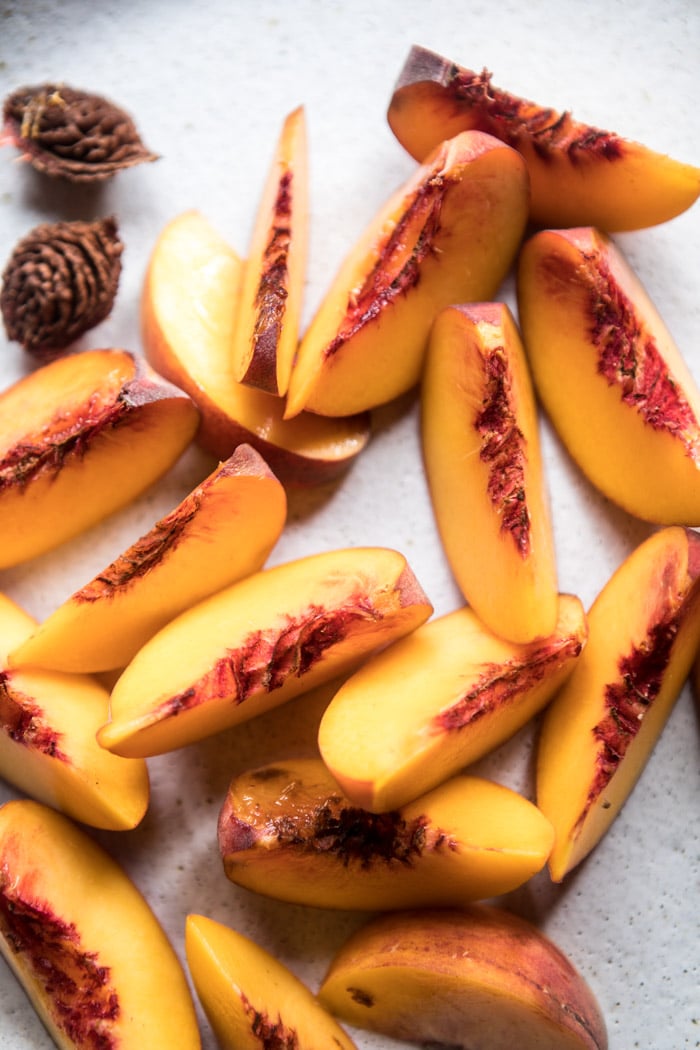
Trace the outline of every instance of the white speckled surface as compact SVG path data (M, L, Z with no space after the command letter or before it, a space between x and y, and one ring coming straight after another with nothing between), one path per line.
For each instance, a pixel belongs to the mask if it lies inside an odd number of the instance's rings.
M120 293L112 316L79 344L139 347L137 304L147 255L163 224L185 208L199 208L244 253L260 188L282 119L293 106L304 102L309 122L312 220L307 316L320 300L330 273L378 206L413 166L388 130L385 114L393 83L411 44L420 43L471 67L490 67L497 84L700 166L699 80L700 8L694 0L552 0L521 2L370 0L147 1L0 0L0 97L21 85L55 78L111 96L133 114L145 140L163 159L125 173L99 192L76 193L48 184L20 163L12 150L0 150L0 261L3 265L16 241L38 221L115 214L126 246ZM588 861L559 888L543 874L504 902L542 925L587 977L605 1013L612 1050L676 1050L700 1046L699 944L700 742L697 707L686 688L638 786L612 830ZM224 877L216 853L214 821L232 771L313 744L313 728L322 700L302 701L231 734L151 762L152 804L143 826L131 834L99 835L147 895L181 953L184 915L195 910L240 927L276 953L315 987L331 954L362 917L279 905L235 889ZM460 602L438 545L420 464L414 404L381 412L372 444L341 485L292 499L289 523L271 561L341 545L384 544L403 549L439 613ZM207 464L191 451L166 480L131 508L52 554L0 575L0 588L41 619L171 507L200 479ZM587 606L627 551L650 531L597 496L544 431L562 589L577 592ZM667 225L618 238L667 321L696 378L700 381L700 212L697 207ZM0 1047L40 1050L53 1045L6 966L0 962ZM482 764L483 771L532 795L529 730ZM29 367L20 349L0 335L0 383L5 386ZM388 1042L355 1032L359 1048L388 1048ZM213 1050L214 1040L202 1017L203 1047ZM0 802L14 794L0 782Z

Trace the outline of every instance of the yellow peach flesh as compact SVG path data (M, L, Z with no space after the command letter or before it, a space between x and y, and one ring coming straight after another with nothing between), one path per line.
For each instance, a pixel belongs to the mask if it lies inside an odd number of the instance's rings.
M465 599L490 629L510 641L525 642L550 634L555 630L558 603L556 563L548 501L543 474L536 407L524 352L510 311L501 303L449 306L435 319L422 382L421 430L425 468L438 527L446 555Z

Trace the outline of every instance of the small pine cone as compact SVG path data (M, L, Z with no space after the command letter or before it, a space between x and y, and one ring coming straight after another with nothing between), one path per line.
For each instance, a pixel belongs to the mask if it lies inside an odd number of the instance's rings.
M74 89L65 85L45 84L19 89L5 99L3 108L4 138L24 151L26 157L35 168L45 174L83 183L106 180L122 169L159 158L146 149L130 116L104 97Z
M116 296L121 270L122 243L118 235L116 221L112 218L92 222L78 221L41 224L33 229L16 246L4 270L0 295L0 309L9 339L19 342L30 353L42 359L54 358L83 333L105 319L110 313Z

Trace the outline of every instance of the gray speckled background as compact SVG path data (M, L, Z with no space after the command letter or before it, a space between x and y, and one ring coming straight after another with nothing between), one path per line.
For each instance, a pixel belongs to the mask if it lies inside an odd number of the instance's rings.
M322 297L329 275L376 209L413 166L389 132L384 116L394 80L412 43L421 43L471 67L490 67L497 84L700 166L700 8L694 0L549 0L531 3L391 0L201 1L0 0L0 96L23 84L55 78L106 94L132 112L148 145L163 155L160 161L123 174L100 192L78 195L46 184L7 150L0 151L0 260L5 261L18 238L41 220L117 214L126 248L119 296L112 316L79 344L139 347L137 307L146 258L162 226L180 211L197 206L244 254L261 185L282 120L292 107L304 102L309 122L312 212L307 317ZM559 888L543 874L503 902L540 923L580 968L599 998L609 1029L611 1050L676 1050L700 1046L699 929L700 738L697 707L686 688L639 784L610 833L591 857ZM307 698L215 740L151 761L152 805L143 825L132 833L98 835L144 890L180 953L186 912L202 912L253 935L316 987L332 952L363 917L279 905L230 886L215 853L215 820L229 777L235 769L314 746L314 726L327 696ZM373 442L342 484L292 499L288 525L271 562L341 545L386 544L403 550L440 614L460 604L436 538L420 464L415 404L382 410ZM52 554L0 574L0 588L41 619L173 506L203 475L204 461L192 450L163 482L130 508ZM650 530L601 499L578 474L546 427L544 437L562 589L578 593L587 606L620 560ZM700 212L697 207L666 226L618 237L700 381ZM0 962L0 1046L18 1050L53 1045L6 966ZM480 766L482 771L531 795L531 730L525 731ZM21 351L0 333L0 382L5 386L28 367ZM360 1048L386 1047L387 1042L354 1032ZM213 1050L213 1038L202 1018L203 1048ZM14 793L0 782L0 801Z

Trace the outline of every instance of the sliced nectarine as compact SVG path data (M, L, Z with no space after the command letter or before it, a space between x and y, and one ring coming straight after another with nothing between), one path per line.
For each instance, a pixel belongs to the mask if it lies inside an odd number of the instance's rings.
M101 744L118 754L143 757L174 749L253 717L347 671L373 651L414 629L428 618L433 610L402 553L384 548L348 548L304 557L258 572L192 607L161 630L139 651L117 681L111 696L111 719L98 734Z
M285 119L259 207L244 268L232 354L232 371L235 379L275 395L285 395L298 340L306 266L308 235L308 184L306 123L304 107L298 107Z
M383 404L412 388L419 379L430 329L436 312L450 303L493 298L512 263L525 227L528 195L527 173L520 154L481 132L466 132L440 145L388 200L347 255L300 344L288 391L286 415L290 418L304 408L325 415L343 415Z
M536 226L562 226L594 225L610 231L632 230L665 222L686 210L700 197L700 169L678 161L622 136L574 120L570 113L544 107L495 87L488 71L475 72L422 47L412 47L396 83L388 109L388 123L400 143L421 162L437 143L466 129L476 129L495 136L521 152L527 163L531 187L530 218Z
M678 526L669 526L651 535L626 558L599 593L588 614L589 641L575 669L544 715L537 764L537 803L553 823L557 839L550 859L550 873L557 882L586 857L609 829L639 777L690 672L700 641L700 534Z
M168 515L157 522L152 529L51 613L9 656L12 666L30 665L67 671L96 672L124 667L151 635L180 613L206 596L261 568L283 529L286 516L286 492L259 454L249 446L240 446Z
M107 753L97 744L96 733L108 715L110 694L97 680L84 675L8 667L7 652L23 642L36 626L35 620L5 595L0 595L0 777L35 799L45 803L88 825L111 830L123 830L135 827L145 814L149 800L149 776L144 760L124 759Z
M370 421L367 415L330 421L305 413L294 420L284 420L285 399L234 381L232 349L239 310L242 264L240 257L199 212L189 210L168 223L157 239L150 258L142 294L142 335L145 353L157 371L188 392L201 411L201 424L196 438L201 446L219 459L226 459L237 445L247 442L258 450L282 482L313 484L330 481L343 473L368 442Z
M186 921L185 940L188 964L198 996L222 1050L293 1050L355 1050L355 1044L338 1023L320 1004L309 988L282 962L247 936L230 927L201 915L189 914Z
M421 1045L499 1050L512 1045L521 1050L607 1050L606 1025L591 988L569 959L531 923L501 908L474 903L462 909L420 909L374 917L352 934L334 957L318 994L322 1004L350 1025Z
M345 797L319 757L274 763L239 774L231 781L218 821L218 842L226 874L232 882L271 897L316 907L373 910L395 909L405 907L455 905L512 891L543 868L553 844L553 829L537 808L519 793L482 778L459 775L408 805L380 815L360 808Z
M449 306L435 318L421 388L421 428L424 461L434 512L445 553L465 599L489 628L510 641L527 642L554 632L558 611L557 572L552 530L540 448L537 411L528 368L517 327L508 308L499 302Z
M64 1050L96 1048L127 1050L173 1050L198 1050L201 1045L194 1006L183 968L151 908L132 881L103 848L66 817L32 800L13 800L0 807L0 949L57 1045Z
M608 236L588 227L579 229L541 231L528 240L521 253L518 274L518 300L520 324L537 394L568 451L591 482L606 496L632 514L658 524L700 524L700 392L669 331L620 249Z
M346 795L359 806L375 811L395 809L425 793L507 740L544 706L573 669L586 640L586 623L580 600L570 595L561 595L557 627L550 637L522 645L504 641L486 627L468 607L438 617L369 659L340 686L322 716L318 739L321 755Z
M192 439L199 417L192 399L157 375L134 354L116 348L74 353L36 369L0 394L0 567L11 566L38 555L72 537L133 500L171 467Z

